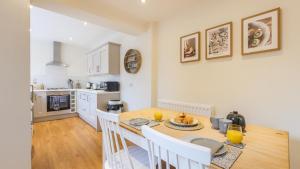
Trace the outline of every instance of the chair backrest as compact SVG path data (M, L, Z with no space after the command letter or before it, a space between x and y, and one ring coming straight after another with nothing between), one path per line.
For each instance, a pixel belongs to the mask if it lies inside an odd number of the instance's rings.
M184 112L191 113L199 115L211 116L214 110L212 105L199 104L189 103L177 101L167 100L162 99L158 100L158 107L168 109L174 111L180 112Z
M147 141L148 147L148 153L151 169L155 169L156 168L155 164L158 163L159 169L163 168L162 167L162 160L166 161L166 169L170 169L170 165L176 166L176 169L189 169L193 168L204 169L205 167L210 165L211 161L211 151L209 148L197 145L180 140L166 135L158 132L151 128L147 126L142 126L142 132Z
M128 150L122 131L119 126L119 115L117 114L110 113L99 110L97 110L97 114L100 124L102 131L103 142L103 146L105 154L109 167L113 169L121 169L125 168L134 169L134 167L131 159L129 155ZM120 151L122 147L125 153L125 154ZM118 134L121 141L122 142L119 141L118 136ZM125 166L128 165L130 166Z

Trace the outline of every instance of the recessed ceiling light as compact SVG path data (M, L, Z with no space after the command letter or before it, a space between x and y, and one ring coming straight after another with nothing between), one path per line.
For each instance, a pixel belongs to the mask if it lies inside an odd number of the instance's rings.
M146 3L146 0L141 0L142 3Z
M69 40L72 41L74 39L71 37L69 37Z
M31 5L29 5L29 8L32 9L34 7Z
M86 22L82 23L85 25L83 26L87 26L88 23Z
M29 32L32 32L32 29L30 27Z

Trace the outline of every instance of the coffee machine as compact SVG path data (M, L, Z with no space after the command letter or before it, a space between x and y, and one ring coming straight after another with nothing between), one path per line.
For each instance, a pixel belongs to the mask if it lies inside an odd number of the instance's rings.
M121 113L123 110L123 104L121 100L109 100L107 106L107 111L113 113Z

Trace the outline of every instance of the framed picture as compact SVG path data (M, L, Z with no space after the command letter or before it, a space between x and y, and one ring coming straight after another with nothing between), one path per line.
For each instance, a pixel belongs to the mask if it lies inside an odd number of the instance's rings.
M206 30L206 58L207 60L226 57L231 57L232 55L232 22L228 22L230 23L227 23L210 28Z
M277 8L272 10L268 11L252 16L242 19L242 55L246 55L251 54L264 52L271 51L280 50L281 45L280 32L281 34L280 25L280 8Z
M199 61L200 59L200 32L197 32L195 33L181 37L180 40L180 62L182 63L186 62Z

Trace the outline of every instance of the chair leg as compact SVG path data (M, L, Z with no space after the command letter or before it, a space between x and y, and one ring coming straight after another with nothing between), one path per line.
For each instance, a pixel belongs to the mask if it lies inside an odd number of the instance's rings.
M102 135L102 169L105 169L105 162L106 160L105 157L106 159L105 154L104 142L104 138ZM102 134L103 134L103 133L102 132Z

